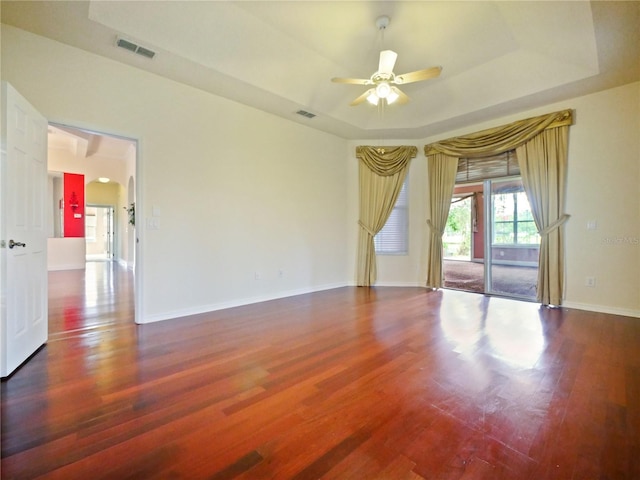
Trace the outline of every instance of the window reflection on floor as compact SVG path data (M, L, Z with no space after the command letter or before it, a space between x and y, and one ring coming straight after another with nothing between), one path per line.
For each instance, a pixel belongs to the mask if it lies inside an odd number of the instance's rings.
M517 367L528 368L533 368L545 349L545 340L541 321L530 321L532 310L540 309L538 305L496 298L491 301L495 303L509 302L508 307L501 310L499 314L489 316L486 321L485 332L490 346L494 356Z
M541 322L530 318L537 318L538 305L514 300L491 297L478 296L478 302L473 308L469 302L462 303L452 302L444 303L441 308L441 327L448 341L454 345L454 351L466 355L474 355L480 350L503 362L519 368L533 368L544 350L546 344Z

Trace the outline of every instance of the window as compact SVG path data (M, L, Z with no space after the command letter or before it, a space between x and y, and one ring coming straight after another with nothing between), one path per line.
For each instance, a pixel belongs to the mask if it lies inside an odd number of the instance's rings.
M493 243L503 245L512 245L516 244L529 245L536 245L540 243L540 239L533 218L528 200L524 191L500 193L492 195L493 205Z
M379 233L374 238L375 250L377 254L388 255L406 255L408 252L408 175L404 182L392 212L385 225Z

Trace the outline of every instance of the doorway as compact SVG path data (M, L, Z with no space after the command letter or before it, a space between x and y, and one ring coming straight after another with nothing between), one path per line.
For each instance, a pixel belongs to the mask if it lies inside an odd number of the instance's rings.
M444 287L479 293L533 300L536 296L538 260L540 239L535 225L528 200L520 176L485 180L481 183L456 185L446 229L443 236L444 252Z
M111 261L114 257L114 206L96 205L87 204L85 218L85 229L86 261Z
M49 172L72 172L84 177L85 199L83 225L80 231L83 238L49 238L49 257L53 263L57 256L74 255L74 262L58 262L49 272L49 281L62 277L79 280L78 289L85 292L84 300L86 304L77 308L90 308L95 296L89 293L105 285L113 286L113 279L120 276L114 272L121 272L125 275L135 273L135 256L137 234L135 225L131 223L128 211L135 203L138 162L137 140L64 125L50 123L48 135L49 144L47 164ZM112 302L119 303L120 289L114 288ZM67 322L53 322L52 327L66 328ZM73 270L79 271L83 275L73 275ZM104 322L113 320L105 317ZM73 286L67 285L70 292ZM65 202L58 202L63 207Z

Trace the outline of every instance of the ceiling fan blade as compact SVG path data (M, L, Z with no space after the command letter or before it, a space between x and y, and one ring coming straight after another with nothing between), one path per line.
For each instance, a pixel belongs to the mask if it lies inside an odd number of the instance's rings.
M395 80L394 83L399 84L406 84L438 77L441 73L442 67L438 66L399 75L395 76Z
M409 101L409 97L397 87L392 87L392 91L396 93L398 96L394 103L401 104L405 104Z
M371 80L370 79L366 79L344 78L339 78L335 77L337 78L332 78L331 81L335 83L351 84L362 85L367 85L371 84Z
M350 106L355 106L360 104L366 100L373 90L374 89L369 89L350 103Z
M380 57L379 62L378 73L390 74L393 73L393 69L397 58L397 53L390 50L380 51Z

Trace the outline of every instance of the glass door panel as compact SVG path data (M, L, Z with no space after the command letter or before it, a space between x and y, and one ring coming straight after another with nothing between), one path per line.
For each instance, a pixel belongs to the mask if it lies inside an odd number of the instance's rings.
M496 180L486 180L485 185L485 211L489 213L485 218L485 289L487 293L531 299L536 297L537 270L540 239L532 215L529 203L520 177Z

